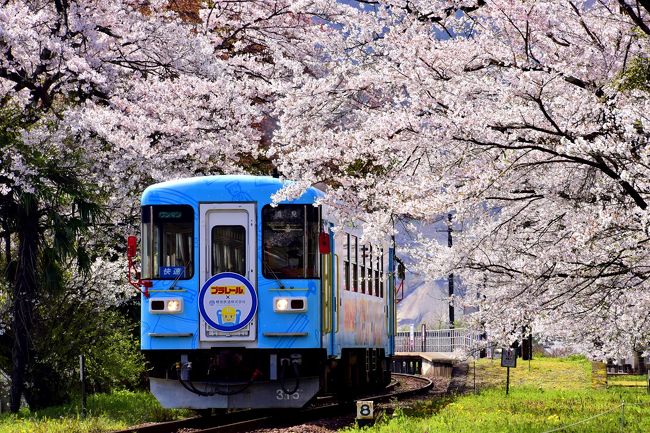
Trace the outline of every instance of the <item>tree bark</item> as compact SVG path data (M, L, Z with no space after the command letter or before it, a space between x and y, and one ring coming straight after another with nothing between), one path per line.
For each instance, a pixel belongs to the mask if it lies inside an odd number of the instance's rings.
M12 363L10 402L10 411L14 413L19 410L25 383L26 369L30 358L32 345L31 336L35 306L37 286L37 272L38 250L39 245L38 208L34 197L23 197L23 202L18 206L17 219L17 227L18 249L16 258L17 264L15 278L13 285L13 330Z
M4 238L5 248L4 255L5 253L5 266L7 267L6 271L8 271L11 260L11 234L9 230L8 224L4 220L2 225L4 233L3 238ZM6 277L8 278L10 277L7 272Z

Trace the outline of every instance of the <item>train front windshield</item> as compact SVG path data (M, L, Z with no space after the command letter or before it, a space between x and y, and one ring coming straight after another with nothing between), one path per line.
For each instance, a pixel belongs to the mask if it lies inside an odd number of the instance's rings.
M193 259L194 213L191 206L181 205L156 205L142 207L142 279L190 279L193 274Z
M279 205L275 207L268 205L262 209L263 229L263 273L266 278L277 278L300 279L319 278L319 253L318 246L319 224L319 209L311 205Z

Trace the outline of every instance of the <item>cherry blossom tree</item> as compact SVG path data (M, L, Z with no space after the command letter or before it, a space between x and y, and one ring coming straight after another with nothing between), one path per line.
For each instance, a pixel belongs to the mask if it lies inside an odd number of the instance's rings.
M152 182L182 176L249 171L269 172L272 166L261 151L268 144L273 122L269 114L278 95L282 94L296 74L321 74L315 61L310 71L303 58L319 55L327 46L332 53L340 34L323 37L330 30L321 23L340 12L336 2L245 1L233 2L164 1L8 0L0 8L0 99L2 103L2 159L0 163L0 204L4 244L4 263L11 271L8 280L12 289L13 341L12 410L17 410L33 345L33 323L48 286L42 282L47 270L41 259L52 249L60 252L51 256L60 284L67 281L69 294L88 303L96 298L95 291L115 294L124 288L114 288L110 277L88 286L78 284L84 274L69 274L72 265L87 271L113 269L115 243L136 220L139 207L136 199L144 186Z
M368 228L390 230L391 218L403 216L427 220L450 211L465 224L451 251L423 238L412 248L423 270L433 277L454 271L470 289L469 304L479 297L481 309L475 320L498 341L513 340L531 325L535 332L581 343L584 350L598 357L646 347L649 338L648 235L648 4L622 1L571 2L503 0L470 2L380 1L364 2L365 19L343 23L352 62L332 57L329 74L321 77L302 76L300 84L284 101L272 151L286 177L328 183L330 200L344 200L369 213Z
M648 4L607 0L593 2L497 0L446 1L394 0L338 3L332 0L183 1L7 0L0 7L0 91L3 142L0 164L0 202L5 264L16 263L11 275L14 347L14 410L21 392L30 351L31 320L43 290L41 256L57 243L56 227L74 226L54 263L108 269L101 261L114 262L114 243L138 217L137 194L150 182L183 176L241 172L268 173L274 168L296 182L276 196L277 200L299 193L307 184L326 184L329 202L345 202L349 217L363 211L368 237L392 231L395 218L430 219L450 211L465 226L449 250L421 236L411 248L422 269L433 277L451 272L460 275L481 307L475 321L496 339L507 341L529 326L537 333L581 342L594 355L611 354L625 348L642 348L650 337L647 250L648 230ZM93 218L103 212L102 226Z

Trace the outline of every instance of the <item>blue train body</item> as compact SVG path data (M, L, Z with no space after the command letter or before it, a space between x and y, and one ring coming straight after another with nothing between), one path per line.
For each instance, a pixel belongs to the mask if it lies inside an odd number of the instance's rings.
M394 330L393 249L389 242L379 245L361 245L359 228L352 227L333 231L336 222L326 208L313 205L323 193L310 187L299 199L271 206L271 196L284 185L277 178L249 176L209 176L160 183L146 189L142 197L142 279L151 283L148 296L141 296L141 345L151 367L151 390L164 407L217 408L266 407L300 407L320 392L341 392L385 384L389 378L388 359L392 355Z

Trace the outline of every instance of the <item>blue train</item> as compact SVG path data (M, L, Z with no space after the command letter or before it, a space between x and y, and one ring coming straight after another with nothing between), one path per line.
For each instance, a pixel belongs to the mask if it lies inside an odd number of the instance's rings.
M142 195L141 275L132 282L133 257L137 254L136 237L128 237L129 280L141 290L141 346L150 366L150 390L163 406L170 408L278 408L301 407L319 393L344 393L385 385L390 379L389 360L394 351L395 319L394 277L394 246L388 238L382 245L361 245L359 227L342 227L333 232L336 222L327 207L314 205L322 193L312 187L298 199L273 206L270 197L284 185L278 178L242 175L197 177L161 183L148 187Z

